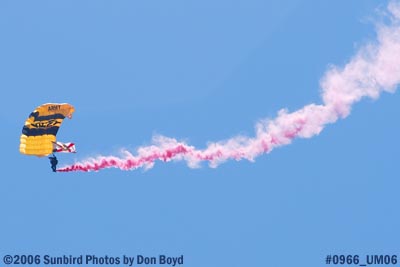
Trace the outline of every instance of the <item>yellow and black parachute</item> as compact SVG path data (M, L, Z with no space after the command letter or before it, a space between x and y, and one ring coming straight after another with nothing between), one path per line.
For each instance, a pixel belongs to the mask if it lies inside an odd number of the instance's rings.
M45 156L51 154L54 150L54 144L56 144L56 135L65 117L71 118L75 108L71 105L66 103L47 103L38 107L32 112L27 120L26 120L22 130L22 134L20 138L20 153L28 155Z

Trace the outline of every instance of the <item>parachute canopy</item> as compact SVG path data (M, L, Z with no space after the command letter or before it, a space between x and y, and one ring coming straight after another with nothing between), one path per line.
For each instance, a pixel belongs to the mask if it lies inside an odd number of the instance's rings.
M38 107L32 112L27 120L26 120L22 130L22 134L20 138L20 152L23 154L41 156L45 156L51 154L53 151L53 144L56 143L56 135L65 117L72 118L72 114L75 110L72 105L65 103L47 103Z

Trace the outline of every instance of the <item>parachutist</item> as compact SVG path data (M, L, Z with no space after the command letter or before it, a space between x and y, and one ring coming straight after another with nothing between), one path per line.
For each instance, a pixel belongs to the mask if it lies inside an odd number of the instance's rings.
M58 161L55 155L54 156L54 153L52 157L47 157L50 159L51 167L53 171L54 172L58 171L56 170L58 162Z
M32 112L31 112L22 129L22 133L20 139L20 145L19 149L22 154L29 155L35 155L39 157L47 156L50 161L52 172L58 172L57 167L58 161L54 153L76 153L75 144L71 142L65 143L56 141L56 135L65 117L71 118L73 113L75 110L73 106L67 103L46 103L39 106Z

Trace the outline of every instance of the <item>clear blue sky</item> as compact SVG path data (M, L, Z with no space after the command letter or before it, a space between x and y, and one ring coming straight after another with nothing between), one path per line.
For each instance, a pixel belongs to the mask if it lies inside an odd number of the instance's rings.
M379 101L365 100L356 104L350 117L326 128L320 135L312 139L297 139L292 145L276 149L270 154L258 158L255 162L229 162L214 170L206 166L194 170L181 163L157 163L153 169L124 172L116 169L87 173L52 173L47 159L20 155L18 148L22 126L29 113L38 105L48 102L68 102L76 107L74 119L65 121L58 135L58 140L76 142L77 155L59 155L61 165L99 154L116 154L121 147L134 151L137 147L150 144L152 136L157 133L185 140L199 148L205 147L207 142L230 138L237 134L254 135L254 123L266 117L273 118L278 110L285 107L292 111L312 102L320 103L319 81L329 64L343 65L361 44L374 38L374 27L371 21L377 8L383 8L387 2L374 0L340 1L259 0L217 1L0 1L0 40L1 136L2 140L0 192L0 256L14 253L64 255L94 254L100 256L142 255L155 256L162 254L177 256L184 255L185 266L324 266L326 254L398 253L400 216L398 211L400 178L398 165L400 98L399 94L383 94Z

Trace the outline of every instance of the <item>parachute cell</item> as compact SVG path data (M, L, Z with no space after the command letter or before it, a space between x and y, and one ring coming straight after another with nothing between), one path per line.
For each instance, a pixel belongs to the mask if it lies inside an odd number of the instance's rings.
M51 154L53 151L53 145L56 141L56 135L65 117L71 118L75 108L71 105L66 103L47 103L38 107L32 112L27 120L26 120L22 130L22 134L20 138L20 153L28 155L45 156Z

